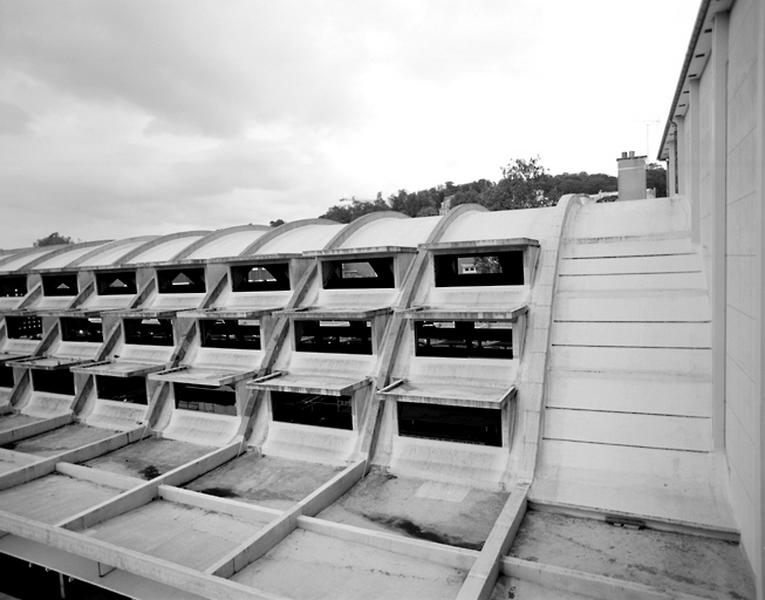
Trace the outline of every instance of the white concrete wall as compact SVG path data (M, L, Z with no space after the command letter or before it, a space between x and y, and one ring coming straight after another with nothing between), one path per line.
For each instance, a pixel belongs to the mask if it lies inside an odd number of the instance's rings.
M729 38L727 160L726 216L727 220L726 392L725 433L733 507L741 528L743 544L757 574L760 598L763 594L762 550L763 538L763 503L762 424L763 396L761 362L765 326L761 309L763 298L762 284L763 262L761 242L763 235L762 204L763 89L762 22L765 17L765 2L761 0L738 0L730 13Z
M698 104L697 108L698 136L698 198L693 201L698 207L700 244L706 278L708 283L714 281L713 265L714 239L713 207L715 199L714 178L715 165L714 160L714 141L713 137L714 123L714 76L707 76L712 66L708 64L705 74L699 84Z
M763 201L763 148L765 144L765 81L765 0L736 0L727 16L716 19L711 55L699 81L690 85L688 114L679 122L677 141L680 193L687 196L692 207L692 237L701 249L711 298L720 308L713 313L715 355L725 366L714 371L721 442L726 451L731 501L741 533L743 547L756 575L759 599L765 597L763 542L764 538L763 493L765 486L763 439L765 435L762 376L765 340L763 277Z

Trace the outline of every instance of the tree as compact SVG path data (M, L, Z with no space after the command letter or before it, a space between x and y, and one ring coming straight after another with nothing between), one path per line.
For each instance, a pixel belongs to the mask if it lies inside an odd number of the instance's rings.
M362 201L358 200L354 197L341 199L339 204L331 207L319 218L324 218L334 220L340 223L349 223L359 217L372 212L391 210L389 206L382 198L379 193L378 196L374 201Z
M53 232L47 236L36 240L33 245L36 247L41 247L59 245L66 244L70 244L74 243L73 239L67 236L63 236L58 232Z
M545 192L549 187L550 177L541 163L539 156L526 159L513 159L502 170L503 178L490 190L484 195L484 205L491 210L498 210L539 207L553 204L545 196Z
M646 188L655 188L656 192L656 197L667 197L667 174L665 169L659 163L651 163L647 165L646 172Z
M551 201L557 202L561 196L568 194L596 194L600 192L616 192L617 188L617 178L610 175L599 173L591 174L584 172L578 173L565 173L551 176L547 195Z

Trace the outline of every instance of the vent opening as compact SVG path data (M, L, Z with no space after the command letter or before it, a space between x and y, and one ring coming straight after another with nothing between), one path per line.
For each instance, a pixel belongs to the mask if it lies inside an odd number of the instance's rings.
M103 343L102 324L101 318L60 318L61 325L62 339L64 341L78 342Z
M435 282L436 287L468 286L524 285L523 251L504 251L502 252L459 254L438 254L434 256Z
M366 354L372 354L371 322L362 320L336 321L294 320L296 351L331 353Z
M233 319L229 320L215 319L204 319L199 321L201 332L201 346L208 347L253 350L260 349L261 345L259 320Z
M136 275L135 271L120 271L122 272L102 273L96 273L96 285L98 295L132 295L137 293Z
M468 358L500 358L513 359L512 334L512 326L511 322L493 321L415 321L415 355Z
M125 378L97 375L96 378L98 397L102 399L133 403L138 404L147 405L148 401L146 389L146 381L144 377L129 377Z
M67 369L44 370L36 369L32 369L32 384L35 391L68 395L72 396L75 394L74 379L74 375Z
M323 286L326 289L390 288L395 287L393 257L385 257L365 260L346 260L322 261Z
M168 269L157 271L158 291L160 294L167 293L205 293L206 287L204 272L204 268L183 268L181 269Z
M123 325L126 344L164 346L174 346L173 326L170 319L142 319L130 318L123 320Z
M42 275L43 294L46 296L76 296L78 292L77 274L51 274L49 275Z
M12 317L8 316L6 319L7 334L10 339L33 340L42 340L43 334L42 319L36 316L20 317Z
M14 377L12 368L3 364L0 368L0 387L10 388L14 388Z
M178 383L174 383L176 408L180 409L236 416L236 396L233 390L225 386L220 388Z
M501 409L493 409L401 402L400 400L397 404L399 436L403 436L493 446L502 446L501 423Z
M351 400L350 396L329 396L314 394L272 391L271 398L272 417L274 421L349 430L353 430Z
M27 277L23 275L21 276L4 276L0 277L0 297L22 297L26 295L27 291Z
M275 263L273 264L231 266L231 274L232 292L251 292L290 290L289 263Z

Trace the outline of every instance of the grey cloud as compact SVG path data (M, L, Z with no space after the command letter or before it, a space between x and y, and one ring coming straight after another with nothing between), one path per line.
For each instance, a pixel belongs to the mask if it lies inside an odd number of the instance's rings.
M104 101L132 104L160 121L167 121L174 130L217 136L235 136L251 124L273 119L309 123L342 121L353 113L353 95L344 84L360 66L357 57L344 46L341 53L334 52L334 45L296 31L290 14L275 5L228 1L222 11L219 2L135 1L28 1L2 4L0 18L0 67L19 69L71 93Z
M17 106L8 103L0 102L0 135L7 134L15 135L16 134L22 134L28 131L29 124L31 123L31 117L27 113Z

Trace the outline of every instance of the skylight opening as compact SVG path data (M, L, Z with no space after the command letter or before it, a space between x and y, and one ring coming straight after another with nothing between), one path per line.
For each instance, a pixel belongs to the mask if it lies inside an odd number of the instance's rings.
M461 358L484 358L513 359L512 323L499 321L414 321L415 337L415 355Z
M394 268L394 257L384 257L365 260L334 260L322 262L323 285L325 289L390 288L395 287Z
M78 292L77 274L44 274L42 277L43 295L48 296L76 296Z
M42 319L36 316L14 317L8 316L6 319L6 325L7 335L10 339L29 340L42 340L43 334Z
M430 439L443 441L495 446L502 446L501 410L458 406L413 403L397 401L398 432L400 436Z
M169 269L161 270L157 271L158 289L159 294L168 293L204 293L206 290L204 268L184 268L180 269Z
M232 319L203 319L199 321L201 334L201 345L205 347L226 348L248 350L257 350L261 348L260 325L258 320Z
M23 276L6 276L0 277L0 297L24 297L27 293L27 277L22 275Z
M371 322L362 320L335 321L297 320L294 322L295 336L295 347L297 351L329 353L372 354L372 335Z
M75 395L74 377L73 373L68 369L56 369L52 370L32 369L32 382L34 391L62 394L71 396Z
M61 318L60 322L61 324L62 340L69 342L78 342L103 343L102 323L100 318Z
M524 251L517 251L507 251L483 253L451 254L438 254L434 256L435 285L438 287L467 286L524 285Z
M290 290L289 263L275 263L251 265L239 265L231 267L231 276L232 292L251 292Z
M271 391L271 401L272 417L274 421L339 429L352 430L353 426L351 400L350 396L332 396L316 394Z
M137 293L136 275L135 271L119 271L121 272L101 273L96 273L96 279L97 293L100 295L131 295Z
M164 346L174 346L174 339L172 323L170 319L123 319L123 327L126 344Z
M174 388L176 408L180 409L211 413L232 416L236 416L236 396L233 390L225 386L220 388L179 383L174 383Z
M96 379L97 393L98 397L102 399L143 405L147 405L148 401L145 377L136 376L130 377L117 377L97 375Z

